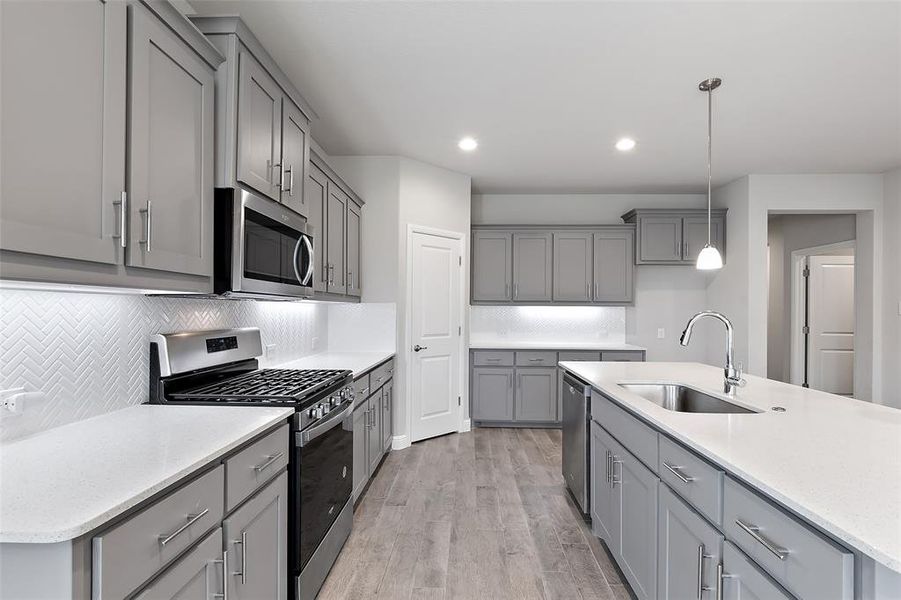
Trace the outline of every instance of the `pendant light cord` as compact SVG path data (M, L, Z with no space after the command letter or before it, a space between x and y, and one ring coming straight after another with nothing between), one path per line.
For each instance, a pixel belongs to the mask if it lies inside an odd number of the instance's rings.
M708 194L708 207L707 232L708 234L707 245L711 246L711 226L712 212L711 208L712 200L712 127L712 89L707 89L708 103L708 124L707 147Z

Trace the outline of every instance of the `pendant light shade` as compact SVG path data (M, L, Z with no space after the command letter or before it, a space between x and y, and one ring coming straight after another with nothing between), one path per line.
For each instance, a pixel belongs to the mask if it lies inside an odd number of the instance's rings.
M722 257L718 250L711 242L711 220L712 192L712 92L720 86L723 81L719 78L709 78L699 83L699 90L707 94L707 114L708 118L707 145L707 228L708 238L706 244L699 254L696 263L696 269L701 270L716 270L722 268L723 264Z

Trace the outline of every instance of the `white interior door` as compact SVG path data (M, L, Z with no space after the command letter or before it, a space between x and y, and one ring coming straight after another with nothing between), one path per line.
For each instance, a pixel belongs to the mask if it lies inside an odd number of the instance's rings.
M461 342L462 310L461 294L463 271L461 265L462 239L413 230L411 234L411 253L412 267L410 284L411 344L407 351L411 368L411 442L457 431L460 427L460 408L462 356Z
M854 387L854 256L809 256L808 324L809 328L808 347L808 385L812 388L840 395L852 396Z

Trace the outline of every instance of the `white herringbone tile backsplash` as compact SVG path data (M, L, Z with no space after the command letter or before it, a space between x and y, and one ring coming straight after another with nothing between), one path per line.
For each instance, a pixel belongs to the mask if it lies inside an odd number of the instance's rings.
M0 293L0 389L25 387L27 391L40 391L45 397L19 415L0 414L0 441L8 441L46 429L144 402L148 398L149 374L149 336L155 333L235 327L256 326L261 329L264 345L273 344L277 346L264 363L276 364L325 350L327 343L327 306L320 304L149 297L142 296L2 289Z

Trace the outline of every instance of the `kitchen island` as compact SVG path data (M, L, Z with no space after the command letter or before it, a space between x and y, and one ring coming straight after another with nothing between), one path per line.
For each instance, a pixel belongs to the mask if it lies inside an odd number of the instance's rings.
M901 595L901 411L748 375L747 384L732 396L722 395L723 370L695 363L616 363L563 361L560 367L592 387L591 409L592 443L612 437L616 450L598 454L592 447L592 514L595 532L603 539L606 488L613 489L627 476L628 458L633 460L649 482L659 482L661 506L653 496L653 517L665 522L664 496L671 488L692 507L688 513L701 519L726 544L721 552L709 552L717 558L741 548L762 567L763 581L772 580L800 598L831 577L806 562L821 549L827 563L845 574L836 578L835 597L887 598ZM754 411L742 414L709 414L672 411L620 386L624 383L680 383ZM615 546L629 534L620 530L618 539L605 540L627 577L644 577L635 593L642 597L642 589L665 597L667 550L645 549L646 564L635 565L635 557L617 557ZM705 567L706 556L697 558L699 587L738 586L737 579L713 579L715 560ZM735 512L756 507L773 513L772 527L749 526L747 518L735 518ZM695 460L695 471L708 472L714 500L706 504L687 491L707 485L703 477L689 477ZM667 532L655 528L646 538L662 545ZM665 462L665 450L669 449L683 460ZM705 570L712 580L709 586L702 585ZM792 545L795 526L798 532L797 548ZM608 457L615 456L611 479Z

